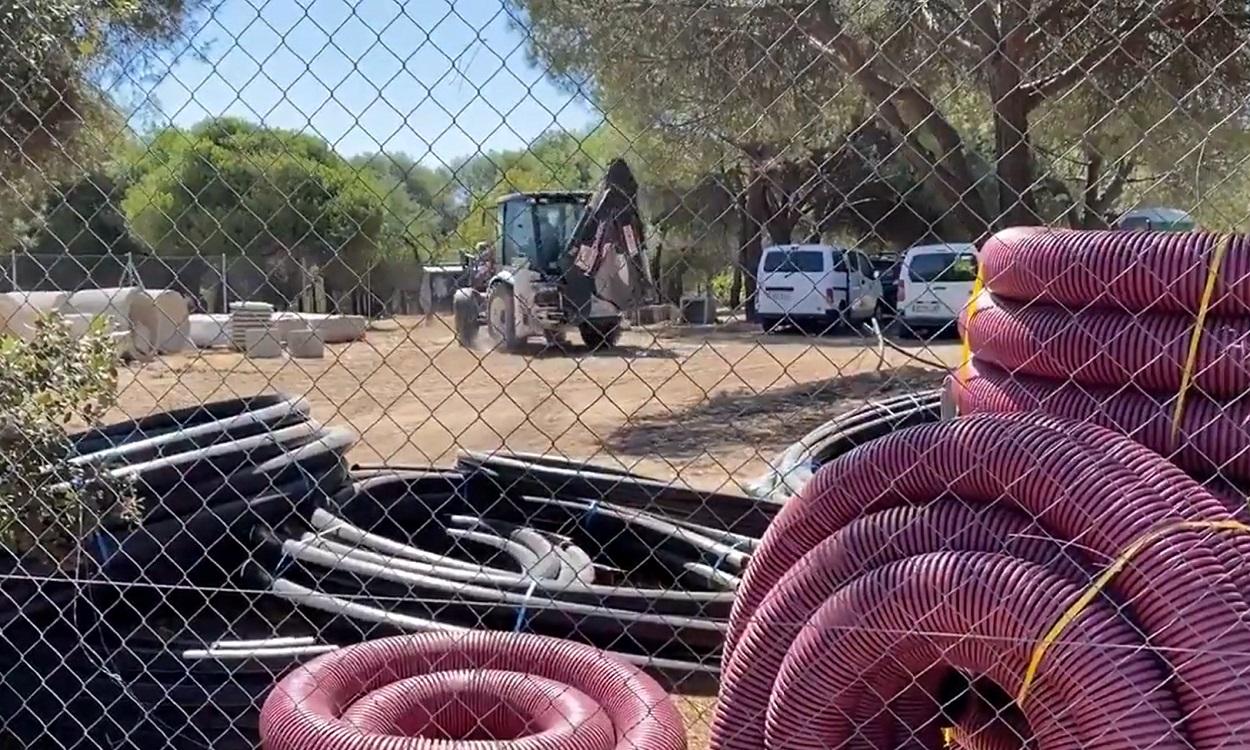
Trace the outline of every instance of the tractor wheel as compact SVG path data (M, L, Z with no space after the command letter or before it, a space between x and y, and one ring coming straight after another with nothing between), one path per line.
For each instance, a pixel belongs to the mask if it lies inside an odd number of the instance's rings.
M618 343L621 333L620 325L618 319L609 321L585 322L579 325L579 332L583 342L587 348L593 351L612 348Z
M519 344L515 322L515 300L512 288L503 284L498 284L490 288L487 306L487 328L492 341L496 347L506 351L515 350Z
M479 304L476 292L461 293L463 289L453 296L453 305L455 332L458 343L467 348L473 347L480 327L479 320Z

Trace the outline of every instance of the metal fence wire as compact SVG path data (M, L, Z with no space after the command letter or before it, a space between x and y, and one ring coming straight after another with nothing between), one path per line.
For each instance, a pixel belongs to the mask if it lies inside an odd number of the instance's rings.
M11 0L0 5L0 749L389 750L428 748L563 750L792 750L807 748L1228 750L1250 746L1250 244L1250 5L1222 0L925 0L363 0Z

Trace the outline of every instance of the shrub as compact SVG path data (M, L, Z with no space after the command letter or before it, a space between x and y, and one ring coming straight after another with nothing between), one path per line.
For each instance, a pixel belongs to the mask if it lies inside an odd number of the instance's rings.
M34 335L28 340L10 336L0 337L0 545L22 560L66 566L77 564L78 541L109 517L133 520L139 510L127 483L110 477L102 467L73 464L68 429L75 424L97 425L116 400L118 356L102 319L81 337L76 339L60 316L46 316L36 323Z

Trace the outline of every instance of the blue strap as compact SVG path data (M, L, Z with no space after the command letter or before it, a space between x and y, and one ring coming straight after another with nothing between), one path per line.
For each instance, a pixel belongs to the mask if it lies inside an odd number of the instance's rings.
M589 505L583 513L581 521L583 526L588 528L595 515L598 515L600 500L591 500Z
M739 551L738 549L739 545L743 544L745 540L739 539L730 544L719 556L712 567L714 572L719 572L719 569L726 559L730 552Z
M107 529L100 528L89 537L89 542L93 548L97 557L97 561L101 566L105 563L116 553L119 548L117 541Z
M514 626L514 633L521 633L527 623L527 609L529 601L535 591L537 584L537 580L532 580L524 596L524 600L521 606L518 610Z

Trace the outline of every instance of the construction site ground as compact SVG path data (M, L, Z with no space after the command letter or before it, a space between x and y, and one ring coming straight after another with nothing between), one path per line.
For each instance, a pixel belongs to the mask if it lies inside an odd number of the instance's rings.
M276 390L307 398L317 420L353 430L360 438L350 457L355 461L449 466L460 450L541 452L599 461L708 490L735 490L735 482L757 477L772 457L810 429L869 398L934 388L946 373L916 358L953 367L961 356L958 341L897 342L907 353L879 347L875 339L851 335L813 337L800 334L762 334L757 327L739 321L712 327L660 326L628 330L615 350L588 353L575 339L563 351L534 344L515 354L492 351L484 336L476 349L461 348L454 339L449 316L425 318L399 318L374 325L364 341L328 346L324 360L269 359L251 360L231 351L195 351L128 365L121 374L118 414L132 418L156 410ZM704 747L713 698L688 696L679 699L690 730L692 748Z

